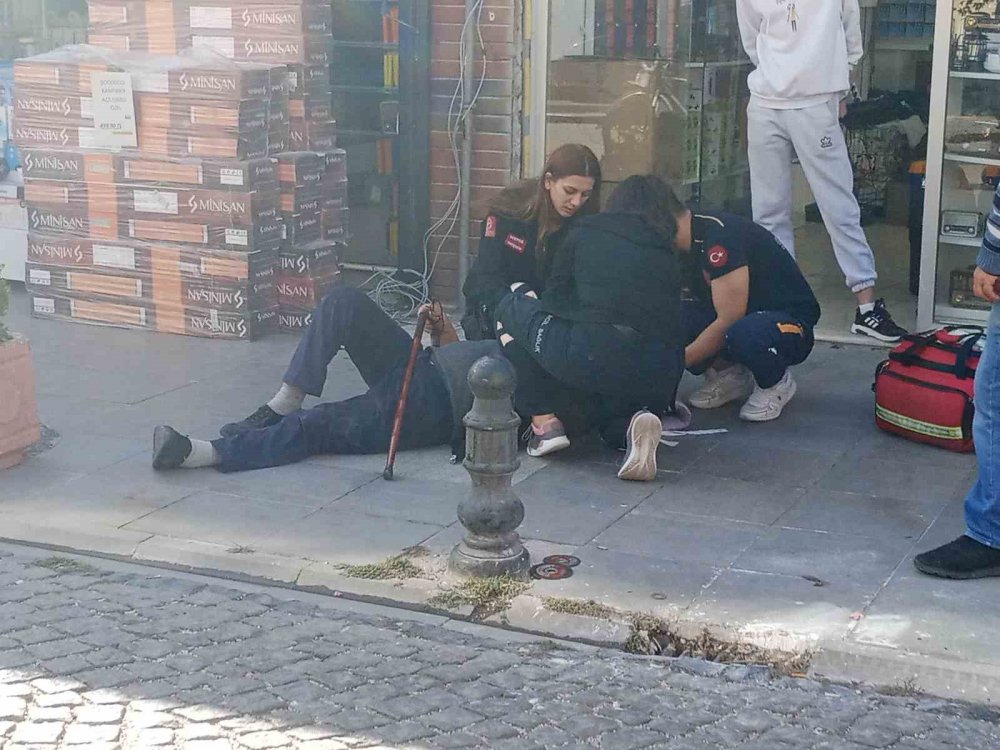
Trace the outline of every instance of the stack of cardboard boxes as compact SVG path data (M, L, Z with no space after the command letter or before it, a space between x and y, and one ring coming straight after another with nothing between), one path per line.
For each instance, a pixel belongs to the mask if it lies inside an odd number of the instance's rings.
M344 162L344 151L335 151L327 154L305 151L279 155L278 162L282 217L285 229L285 238L279 258L277 284L280 329L288 331L297 331L306 327L311 319L311 314L327 291L338 281L339 271L337 245L344 237L343 200L331 196L331 185L340 185L336 180L331 180L328 175L338 173Z
M89 0L90 44L118 51L145 52L160 55L173 55L190 48L207 48L229 60L287 65L289 74L289 150L329 151L335 147L336 140L331 112L329 63L333 38L333 15L330 0L117 0Z
M138 62L86 48L67 48L15 63L16 141L22 149L29 232L27 282L35 315L148 328L160 331L232 338L254 338L277 326L276 261L283 237L277 162L268 156L271 78L285 79L283 67L186 58L144 58ZM113 152L88 147L102 145L88 80L93 73L128 72L135 89L137 148Z
M337 244L345 240L348 222L345 152L336 148L335 124L331 117L329 57L332 39L332 10L328 0L90 0L90 47L70 48L16 62L16 141L25 151L26 198L30 230L28 280L36 315L151 328L158 331L250 339L278 326L291 330L300 330L338 273ZM111 151L95 114L96 74L126 73L134 105L135 143Z

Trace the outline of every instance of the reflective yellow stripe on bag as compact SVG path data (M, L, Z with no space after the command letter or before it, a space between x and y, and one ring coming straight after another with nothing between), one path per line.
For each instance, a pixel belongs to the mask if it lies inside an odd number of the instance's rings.
M876 416L889 423L914 432L937 438L957 440L963 440L965 437L961 426L946 426L933 424L919 420L891 411L880 405L876 405Z

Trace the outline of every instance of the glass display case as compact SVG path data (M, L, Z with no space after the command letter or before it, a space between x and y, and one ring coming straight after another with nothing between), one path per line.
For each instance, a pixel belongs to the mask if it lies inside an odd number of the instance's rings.
M335 35L331 60L331 92L338 143L347 153L350 238L341 259L349 264L389 267L420 267L420 242L402 243L400 238L421 238L428 221L429 203L425 186L429 179L428 142L429 112L428 72L429 0L332 0Z
M918 326L924 328L938 322L985 322L989 305L971 295L971 279L983 235L984 225L1000 175L1000 8L995 0L939 0L935 32L931 111L928 141L928 158Z
M544 115L546 153L562 143L579 142L590 146L600 158L605 181L612 186L631 174L654 173L668 180L685 200L696 206L703 202L714 207L749 213L749 173L746 155L746 106L750 95L745 82L751 66L741 47L734 4L731 0L634 0L624 3L613 0L549 0Z

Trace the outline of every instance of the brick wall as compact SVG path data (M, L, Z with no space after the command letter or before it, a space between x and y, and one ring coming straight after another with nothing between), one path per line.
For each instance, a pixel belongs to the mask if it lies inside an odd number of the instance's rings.
M515 105L520 112L521 68L519 61L521 29L521 0L485 0L481 28L486 47L486 78L475 111L474 124L471 204L472 234L471 252L474 258L481 220L492 197L515 177L520 150L515 140L521 137L514 114ZM431 125L431 223L444 214L456 194L458 179L447 133L449 104L460 76L459 51L464 12L464 0L432 0ZM454 231L445 238L446 224L432 242L432 251L443 238L445 243L438 257L431 291L441 301L454 302L458 300L458 223ZM475 74L477 82L482 70L482 55L477 43Z

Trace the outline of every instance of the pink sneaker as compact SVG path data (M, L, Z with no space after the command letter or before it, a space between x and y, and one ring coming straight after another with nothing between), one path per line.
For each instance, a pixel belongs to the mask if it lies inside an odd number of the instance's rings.
M564 426L559 419L555 418L545 423L541 428L531 425L531 433L526 451L529 456L536 457L541 457L569 447L570 441L566 435Z

